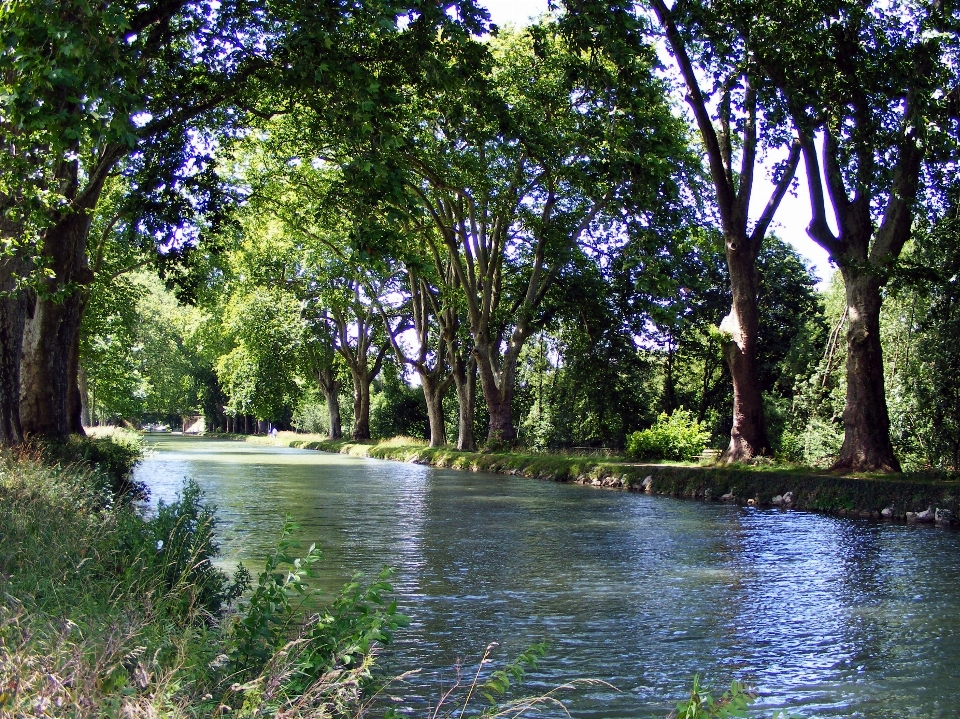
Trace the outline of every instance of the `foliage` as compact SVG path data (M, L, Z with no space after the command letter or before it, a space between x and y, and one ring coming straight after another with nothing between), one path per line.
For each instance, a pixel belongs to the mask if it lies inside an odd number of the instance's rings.
M260 419L277 421L286 419L299 397L300 389L297 383L298 358L304 339L305 328L301 319L300 306L296 299L278 291L254 288L248 292L239 292L231 298L224 310L225 332L233 344L233 348L216 360L216 371L221 384L230 399L229 409L236 414L250 414Z
M227 711L242 716L353 716L360 706L362 688L370 678L373 653L405 620L390 600L386 571L368 585L352 581L335 601L304 620L300 611L318 609L314 603L303 605L297 599L311 596L302 571L319 557L312 549L303 560L291 557L293 524L286 525L280 546L246 601L236 604L240 590L249 586L249 576L242 568L231 581L211 563L218 549L213 534L215 516L195 484L188 483L174 502L160 506L154 517L143 516L133 504L107 502L94 466L49 466L22 455L18 460L5 453L0 478L0 595L0 669L6 682L0 691L0 713L13 715L104 716L215 716Z
M730 719L736 717L746 717L748 706L756 700L756 693L746 685L737 681L733 681L730 688L719 697L715 698L708 692L703 692L700 686L699 677L695 675L689 699L678 703L676 711L670 714L670 719Z
M109 501L116 499L132 500L144 496L145 488L131 480L131 474L144 455L141 435L131 431L113 429L109 432L94 433L90 438L73 435L64 441L44 440L39 444L39 456L48 464L62 466L85 467L94 470L95 476L101 478L99 489L105 492Z
M175 501L167 504L159 500L155 516L144 524L140 544L147 548L145 562L147 571L157 571L161 583L184 606L177 610L185 616L201 610L215 616L247 588L248 575L241 565L232 583L228 583L226 575L211 563L219 554L219 547L214 537L217 520L215 507L204 503L202 490L193 480L186 480Z
M143 272L109 282L98 282L93 287L81 334L80 363L86 372L92 419L96 421L123 419L149 420L179 423L180 416L196 413L201 409L210 390L212 363L211 354L218 349L218 337L212 336L210 316L195 308L182 306L157 278Z
M695 418L692 412L679 408L669 415L662 413L651 428L631 434L627 440L626 452L628 457L635 459L651 459L692 460L706 448L710 435Z
M424 439L429 438L425 403L422 391L407 385L402 374L398 373L391 363L386 365L387 369L374 386L374 392L371 397L371 436L379 438L386 438L398 436L408 436Z
M912 469L933 468L955 472L960 471L960 360L956 339L960 326L960 291L957 287L960 270L960 254L957 241L960 229L954 198L947 215L925 232L921 240L908 249L904 268L896 279L886 306L890 308L885 326L889 335L886 357L893 438L906 466Z

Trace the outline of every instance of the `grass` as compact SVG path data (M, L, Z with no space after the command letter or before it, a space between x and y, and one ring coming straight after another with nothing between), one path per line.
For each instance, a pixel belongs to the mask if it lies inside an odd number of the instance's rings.
M128 473L138 457L139 436L122 430L71 441L76 461L66 462L59 447L0 453L0 717L141 718L223 719L227 717L303 719L360 719L369 715L393 719L425 712L405 705L401 688L410 671L389 681L375 678L377 651L405 621L391 600L387 571L368 584L352 581L335 601L308 617L301 610L313 597L308 582L321 555L313 546L301 552L292 522L285 524L276 549L255 581L241 567L231 580L210 563L216 552L214 509L203 504L200 489L188 481L177 501L146 517L129 496L115 495L117 463L124 456ZM561 693L582 686L609 685L599 680L575 680L535 696L518 696L515 689L544 653L545 645L535 645L510 662L492 662L490 645L474 671L462 673L459 665L452 684L437 676L437 696L423 715L430 719L472 716L517 718L552 707L565 714ZM690 700L678 706L684 717L743 716L736 710L753 696L737 688L715 704L695 687ZM432 453L435 458L453 458L407 437L380 444L338 443L347 452ZM301 441L284 435L276 443ZM117 451L98 445L116 442ZM106 458L100 464L87 456Z
M148 517L112 493L110 475L90 461L65 464L37 451L0 454L0 717L110 717L333 716L359 706L360 687L368 680L378 638L386 639L397 612L375 594L390 588L380 580L369 587L352 583L322 618L304 619L297 610L300 597L308 595L303 568L293 557L296 543L286 538L272 564L273 574L261 574L255 589L238 601L240 590L251 585L242 571L231 582L208 561L215 555L214 518L195 485L187 485L178 501Z

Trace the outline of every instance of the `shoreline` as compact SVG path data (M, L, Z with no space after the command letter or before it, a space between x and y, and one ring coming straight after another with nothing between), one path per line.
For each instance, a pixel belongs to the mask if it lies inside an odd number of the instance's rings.
M485 472L610 489L709 501L722 501L744 506L773 507L819 512L839 516L935 524L939 526L958 525L960 482L912 476L856 476L819 473L808 468L777 468L740 465L729 467L675 463L639 463L616 458L503 452L462 452L449 447L431 448L405 437L375 442L335 441L285 432L276 437L219 435L263 445L298 448L475 472Z

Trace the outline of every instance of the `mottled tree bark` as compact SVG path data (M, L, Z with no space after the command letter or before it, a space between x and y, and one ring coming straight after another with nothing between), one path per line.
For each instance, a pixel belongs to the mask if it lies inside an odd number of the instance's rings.
M750 208L758 146L757 95L750 76L742 69L726 78L718 93L718 121L715 125L674 15L663 0L653 0L653 8L664 31L688 90L687 100L695 116L706 152L722 225L733 298L731 310L721 326L729 338L724 347L724 355L730 370L734 388L733 420L730 443L722 458L724 462L741 461L770 452L763 410L756 355L758 322L756 262L768 228L795 174L801 151L799 141L793 142L787 161L764 209L753 228L748 231ZM743 88L737 121L735 90L738 86ZM734 167L734 149L739 144L739 169Z
M730 271L733 299L731 311L719 327L724 334L724 356L730 370L734 388L733 419L730 442L723 458L726 462L742 461L770 453L770 447L763 410L762 396L758 380L757 343L759 324L756 260L749 245L743 247L737 240L727 241L727 259Z
M439 373L420 372L421 384L427 408L430 437L429 447L441 447L447 444L445 421L443 410L443 398L452 383L452 378L448 375L441 378L436 375Z
M354 404L354 424L351 436L354 440L370 440L370 385L382 369L384 359L389 347L389 341L384 339L371 364L371 354L374 349L374 336L377 331L378 311L361 301L360 284L355 282L352 287L354 299L351 305L330 309L335 332L334 350L342 357L350 372L353 386ZM356 332L356 338L351 340L351 331Z
M21 363L21 423L25 435L66 437L72 428L68 414L68 397L75 388L75 375L71 377L71 356L80 328L82 305L81 292L78 287L61 299L55 296L37 296L24 336L23 355ZM87 283L93 278L85 262L85 242L90 220L85 216L72 215L50 230L43 244L52 251L56 283L51 282L46 289L54 293L73 283ZM79 402L77 402L77 422L79 422Z
M351 375L353 382L353 398L354 424L351 438L356 441L367 440L371 439L370 430L370 385L375 375L358 371L351 369Z
M0 196L0 237L11 241L11 245L0 260L0 446L14 446L20 444L23 438L20 416L20 365L23 337L31 293L21 287L20 281L29 271L31 263L27 250L16 243L21 240L22 228L18 223L10 222L4 216L12 204L10 197Z
M511 443L518 439L513 419L512 404L515 392L515 371L518 351L514 352L510 346L503 357L502 363L498 363L499 342L487 340L483 333L478 333L474 347L481 388L489 415L488 441ZM520 344L527 338L512 342L511 345Z
M795 123L800 130L813 218L806 232L827 251L840 268L845 284L848 326L847 337L847 394L843 416L845 432L840 454L832 469L839 471L901 471L889 435L889 417L886 404L880 331L881 290L893 265L910 237L924 151L921 136L924 121L912 97L908 95L904 107L904 133L900 136L889 194L879 227L875 221L875 190L870 183L876 159L871 148L860 146L856 152L858 183L852 197L845 184L842 166L845 153L830 130L823 130L823 174L814 141L814 130L806 125L803 117L795 117ZM824 183L828 191L839 231L835 234L827 222Z
M840 454L832 469L840 471L874 471L897 472L902 471L889 436L889 418L885 394L882 350L880 337L881 279L874 273L849 267L841 267L845 285L848 316L846 376L847 390L843 419L845 431Z
M342 421L339 404L340 387L336 377L335 369L331 366L318 370L318 382L325 399L328 415L328 438L332 440L341 439L343 435L342 430Z
M80 387L79 372L79 357L80 335L79 328L75 335L70 351L68 363L67 417L68 431L71 434L85 435L83 420L83 401Z
M464 359L457 346L448 344L448 357L455 386L458 405L458 430L457 449L463 451L476 451L476 443L474 431L474 423L476 403L476 388L477 374L475 360L471 357Z
M71 363L87 295L83 286L93 281L93 275L87 263L86 251L93 210L96 206L108 174L126 150L110 146L102 151L80 191L79 165L76 160L65 163L58 173L62 195L72 202L44 233L41 253L54 275L45 280L35 300L25 329L20 374L21 398L21 423L24 434L64 437L79 423L79 400L71 395L76 388L75 362ZM75 422L69 410L75 401Z
M20 362L24 327L29 299L27 293L16 289L17 266L22 264L14 258L8 258L0 263L0 316L0 445L13 446L22 442L23 437L20 419Z

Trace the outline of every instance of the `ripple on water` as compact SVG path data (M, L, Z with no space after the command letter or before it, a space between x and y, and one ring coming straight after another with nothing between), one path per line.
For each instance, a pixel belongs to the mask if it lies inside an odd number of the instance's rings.
M413 618L383 661L396 672L418 666L451 678L455 662L476 663L490 641L499 642L498 657L509 658L536 641L549 640L551 651L529 686L542 691L575 677L599 677L618 687L582 686L571 695L571 711L578 717L604 718L664 716L698 672L709 683L725 683L734 676L753 680L762 692L762 705L820 717L954 717L960 696L960 644L956 619L960 604L960 533L827 517L797 512L761 511L496 476L478 475L319 453L208 440L166 438L137 472L156 498L171 500L186 475L196 479L221 511L224 561L254 564L274 545L286 512L300 524L303 543L318 542L325 555L320 581L328 594L358 571L372 574L385 564L397 568L394 583L403 611ZM425 702L436 699L436 683L421 677L411 691Z

